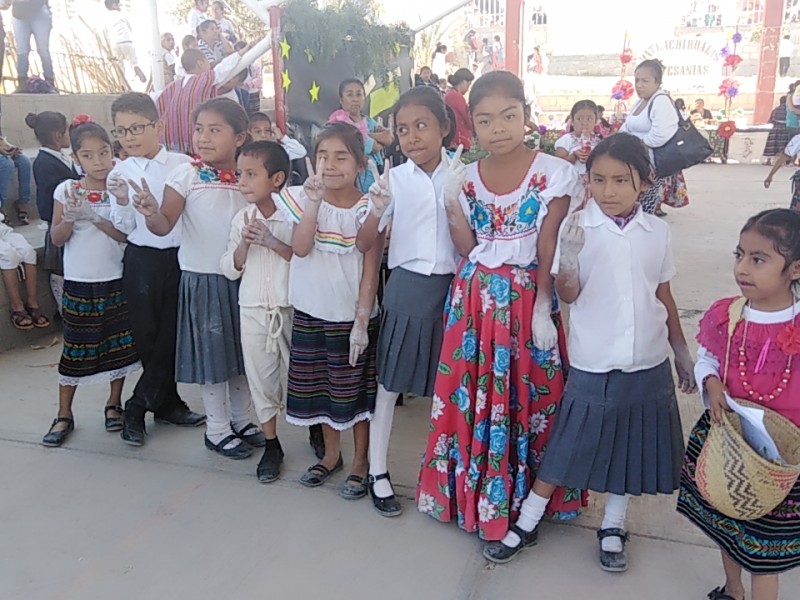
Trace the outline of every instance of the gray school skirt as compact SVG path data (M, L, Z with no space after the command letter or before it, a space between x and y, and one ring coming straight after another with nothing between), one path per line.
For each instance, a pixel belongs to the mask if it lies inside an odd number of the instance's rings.
M389 391L399 393L410 393L424 397L432 397L442 343L444 327L444 308L453 275L422 275L397 267L391 273L384 293L382 317L377 350L378 372L378 382Z
M666 359L661 365L650 369L629 373L614 371L607 373L590 373L571 367L564 393L553 428L550 433L547 450L537 477L550 484L604 493L640 495L645 494L671 493L679 487L684 448L683 434L670 363Z

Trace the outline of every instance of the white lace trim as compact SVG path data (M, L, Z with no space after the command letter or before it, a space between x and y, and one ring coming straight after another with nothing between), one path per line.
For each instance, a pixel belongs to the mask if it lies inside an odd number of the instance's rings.
M102 372L87 376L81 377L72 377L59 374L59 385L71 386L86 385L92 385L102 383L109 383L124 378L142 368L141 361L116 370Z
M371 420L373 416L372 412L367 411L358 415L351 420L345 423L338 423L333 421L328 417L324 416L307 419L300 419L287 414L286 421L290 424L298 426L307 427L324 424L329 426L337 431L345 431L351 428L358 423L367 420Z

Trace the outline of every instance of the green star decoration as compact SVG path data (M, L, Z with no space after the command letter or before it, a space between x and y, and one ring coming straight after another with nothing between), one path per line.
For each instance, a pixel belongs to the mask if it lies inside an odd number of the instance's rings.
M281 74L282 80L282 88L287 91L288 91L289 88L292 82L290 78L288 70L284 69Z
M281 58L288 59L291 46L285 38L280 42Z
M316 81L313 81L310 89L309 90L310 98L312 103L319 102L319 96L320 88Z

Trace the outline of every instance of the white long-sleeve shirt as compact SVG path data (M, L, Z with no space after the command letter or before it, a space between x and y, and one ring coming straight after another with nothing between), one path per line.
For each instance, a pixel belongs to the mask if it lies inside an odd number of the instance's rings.
M678 128L678 115L672 100L664 93L657 93L648 100L639 100L634 106L622 126L621 131L629 133L641 139L650 151L651 161L653 157L652 149L661 147L669 141L675 134ZM643 103L645 104L640 113L636 115Z
M304 158L307 154L307 150L301 143L285 134L279 141L288 154L290 160L294 160Z

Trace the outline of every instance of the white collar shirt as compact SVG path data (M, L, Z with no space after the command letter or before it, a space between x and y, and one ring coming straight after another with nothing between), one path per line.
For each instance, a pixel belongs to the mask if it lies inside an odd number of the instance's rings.
M163 146L153 160L142 157L130 157L116 165L111 174L118 173L127 181L131 180L140 186L142 178L146 181L159 206L162 206L165 184L168 177L178 166L191 162L191 157L182 154L169 152ZM181 218L167 236L158 236L149 231L146 225L145 217L134 208L132 202L134 192L131 188L129 192L129 203L124 206L118 204L117 198L112 195L111 222L118 230L128 235L128 241L134 245L159 249L175 248L181 245Z
M400 268L424 275L455 273L460 259L451 237L444 203L443 190L446 177L446 169L441 163L430 176L425 172L410 160L390 171L390 186L392 200L378 227L382 232L392 219L388 261L389 268Z
M670 228L662 220L641 211L622 229L601 210L594 200L590 200L586 209L580 212L580 222L585 232L585 244L578 256L580 294L570 307L570 321L568 347L571 365L583 371L601 373L617 370L633 372L652 368L662 363L668 355L667 308L656 298L656 290L660 284L670 281L676 273L672 252ZM557 276L561 244L557 247L552 274Z
M63 163L69 168L75 170L76 166L74 161L72 157L68 154L62 151L56 151L52 149L45 147L41 147L40 151L51 155L59 160Z

